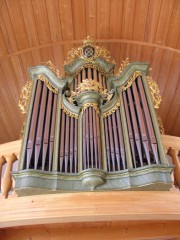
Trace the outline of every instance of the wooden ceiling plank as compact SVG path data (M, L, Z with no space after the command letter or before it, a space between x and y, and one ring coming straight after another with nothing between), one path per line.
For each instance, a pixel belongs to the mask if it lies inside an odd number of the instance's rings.
M1 15L0 22L2 30L3 36L4 36L4 40L6 43L7 48L9 53L10 53L14 52L18 50L17 43L14 32L10 18L7 6L5 1L1 1L1 6L0 10Z
M154 43L156 33L157 25L159 17L162 1L163 0L159 0L153 1L155 0L150 0L149 3L147 18L146 23L144 35L144 41L150 42Z
M27 35L27 33L23 18L21 9L19 0L15 0L11 1L12 0L6 0L7 5L10 16L10 17L14 31L17 42L18 48L19 50L24 49L29 47L29 43Z
M38 66L42 64L42 58L40 49L36 49L31 51L33 60L34 66Z
M96 34L98 39L102 39L102 38L106 39L110 37L110 31L109 33L110 27L110 0L98 0L97 3L97 34Z
M0 57L5 55L8 54L8 53L5 40L4 39L4 38L1 27L0 25Z
M144 40L144 35L146 24L148 8L149 4L149 0L138 0L137 2L136 0L135 11L134 21L133 30L133 40L137 40L142 41L143 38Z
M180 136L180 108L179 111L177 115L175 123L174 122L173 126L171 130L170 129L171 135L177 136Z
M109 3L111 4L110 11L110 38L115 39L121 39L122 26L123 12L123 0L114 0Z
M38 33L40 44L52 43L51 42L51 38L49 25L48 21L48 17L47 13L45 0L33 0L32 2L34 14L35 18L36 26Z
M131 62L136 62L140 61L141 57L142 47L141 45L132 44L131 49L130 56Z
M165 123L169 113L173 99L177 86L179 78L179 71L176 70L179 69L180 62L180 58L179 58L178 54L174 54L174 55L168 77L168 81L167 81L164 93L162 97L163 97L163 101L162 101L159 113L163 123Z
M150 65L150 69L151 67L151 60L153 49L153 47L146 46L142 46L141 61L144 62L148 62Z
M52 5L52 0L46 0L47 11L49 22L51 36L52 42L58 42L62 40L61 26L59 14L59 10L58 1L54 0Z
M157 28L155 40L155 43L162 45L165 45L166 40L169 27L171 19L171 17L173 10L174 4L174 0L168 0L170 1L163 0L162 2L160 14L158 23Z
M96 17L97 5L96 7L97 1L95 0L86 0L85 3L86 17L86 21L87 35L88 35L95 39L98 37L96 37L97 29L97 15Z
M136 0L126 0L125 2L124 0L123 11L122 28L122 39L127 39L131 40L132 38L133 29L134 17L135 1Z
M52 61L54 64L54 57L53 48L52 47L49 47L41 49L42 57L42 62L45 63L49 61Z
M1 99L0 103L3 105L0 105L4 108L7 113L8 117L5 117L6 121L7 121L8 125L7 129L9 129L8 131L12 138L15 137L17 137L19 134L19 130L21 127L21 123L22 123L21 119L19 115L20 113L17 108L19 97L18 99L19 94L15 91L14 93L13 85L11 80L12 78L12 74L9 75L9 74L5 76L4 72L6 68L5 64L1 65L0 69L1 89ZM14 123L16 122L16 127L14 127ZM10 68L8 71L10 72ZM16 97L15 95L16 93ZM8 102L7 100L8 98ZM12 136L11 134L12 132Z
M151 75L154 81L155 80L157 83L158 79L159 73L161 65L162 57L163 57L164 49L158 48L153 48L153 51L151 59L151 69L152 67Z
M83 0L78 0L78 4L77 5L77 0L72 0L72 13L73 17L74 33L74 37L75 41L77 39L83 40L82 39L86 38L87 35L86 30L87 29L86 24L86 14L85 1Z
M57 67L60 72L60 74L64 75L64 54L62 46L55 46L54 48L53 46L54 58L55 62L54 62L56 67Z
M72 13L72 9L71 0L60 0L59 3L59 9L61 25L62 33L62 40L72 40L74 39L73 32L73 26Z
M170 81L170 79L168 79L169 74L173 58L174 54L173 52L165 50L163 55L162 62L159 72L158 82L158 86L160 91L160 93L163 97L165 89L167 82L168 81Z
M25 82L29 80L28 66L29 67L35 66L34 65L32 54L31 52L27 52L22 54L21 53L20 57L22 64L23 71L25 74Z
M113 60L114 59L116 64L116 68L118 69L120 64L120 44L118 43L109 43L109 45L108 49L110 53L110 57L111 55Z
M175 2L170 23L169 27L166 41L166 45L173 48L176 48L177 43L180 32L180 2L179 0L175 0Z
M29 42L29 44L31 47L40 45L39 44L38 33L36 26L34 14L33 9L32 2L28 0L29 1L20 0L20 4L22 11L24 21L28 38Z
M25 83L25 73L23 72L21 62L19 56L13 56L10 60L12 65L13 71L15 75L16 81L18 85L19 92L20 92Z

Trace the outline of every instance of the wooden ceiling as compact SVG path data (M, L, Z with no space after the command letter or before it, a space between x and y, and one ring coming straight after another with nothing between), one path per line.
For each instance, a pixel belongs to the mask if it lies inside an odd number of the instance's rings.
M0 112L0 143L6 142L18 139L25 118L21 113L18 107L18 102L21 89L29 77L27 67L39 65L50 60L55 64L62 74L63 72L63 64L68 51L72 48L81 45L81 40L85 38L88 34L95 39L108 49L115 60L118 68L122 60L129 56L130 61L142 61L149 62L152 67L151 76L158 83L163 100L159 110L159 114L163 122L166 134L180 136L180 83L179 79L180 73L180 0L58 0L0 0Z

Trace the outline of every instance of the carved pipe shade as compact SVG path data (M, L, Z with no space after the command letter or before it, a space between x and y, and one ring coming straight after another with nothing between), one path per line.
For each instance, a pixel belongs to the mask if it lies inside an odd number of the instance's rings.
M168 190L171 185L171 176L172 166L168 166L164 153L157 121L150 90L146 76L148 69L148 65L143 63L130 63L126 60L121 66L118 77L114 75L114 65L105 49L97 45L88 37L82 47L72 50L68 57L68 62L65 66L65 76L60 77L56 68L51 65L31 68L30 73L32 84L27 112L27 118L23 138L18 172L12 174L17 181L15 188L19 195L37 194L58 191L117 190L127 189Z

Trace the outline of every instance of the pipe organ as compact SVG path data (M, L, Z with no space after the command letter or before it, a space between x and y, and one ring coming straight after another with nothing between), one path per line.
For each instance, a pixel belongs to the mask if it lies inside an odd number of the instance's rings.
M123 62L116 77L114 71L115 64L111 60L107 50L95 44L93 40L88 37L79 48L71 50L68 54L68 59L64 66L65 74L62 78L57 69L49 62L44 66L30 68L31 86L28 92L28 104L21 99L21 108L26 108L27 116L23 137L18 171L13 173L16 183L15 189L19 196L53 192L84 191L131 190L168 190L171 185L171 176L172 166L168 165L164 153L153 103L159 100L158 93L152 95L147 79L148 64Z

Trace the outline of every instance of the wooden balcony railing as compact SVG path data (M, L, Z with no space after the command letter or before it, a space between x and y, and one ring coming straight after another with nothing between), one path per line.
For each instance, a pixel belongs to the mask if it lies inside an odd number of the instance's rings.
M0 145L0 189L2 197L6 198L9 197L15 197L16 195L14 191L13 190L14 182L12 178L11 173L12 171L16 171L18 164L19 152L20 154L21 139L16 141L3 144ZM172 186L171 190L174 191L179 191L180 187L180 137L176 137L167 135L162 135L162 139L164 147L165 152L167 155L168 163L175 165L174 170L172 174Z

